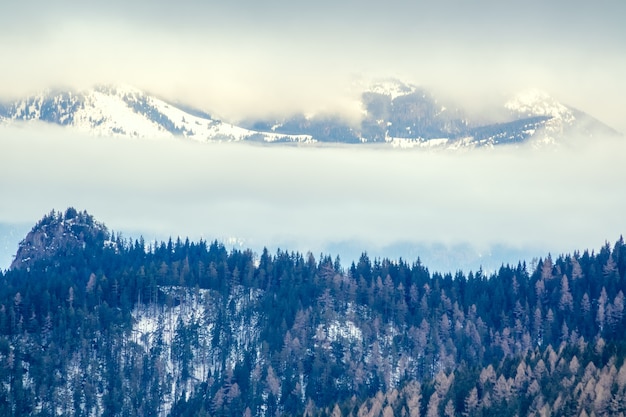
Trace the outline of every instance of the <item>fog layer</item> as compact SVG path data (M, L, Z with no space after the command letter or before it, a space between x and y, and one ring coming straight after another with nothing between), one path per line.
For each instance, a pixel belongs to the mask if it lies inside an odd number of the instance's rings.
M535 0L510 2L449 0L439 1L390 1L383 4L374 1L262 2L247 0L223 2L193 0L169 1L123 1L97 2L32 0L5 4L0 15L0 54L5 65L0 66L0 95L19 96L45 87L68 86L83 88L96 83L127 83L172 100L181 100L232 121L245 117L280 115L296 112L338 112L349 117L358 115L349 86L354 76L397 77L426 86L483 109L485 98L502 99L530 86L544 89L563 102L587 112L618 130L626 131L623 109L626 105L626 48L625 2L621 0L553 2Z
M289 250L316 251L344 242L356 242L366 251L402 243L455 245L466 244L485 250L495 245L522 248L534 247L555 253L602 246L605 240L613 241L626 230L626 195L622 191L626 166L623 161L626 148L622 140L578 144L575 148L535 150L522 148L507 148L456 153L397 150L379 147L298 147L219 143L203 144L181 140L156 141L105 139L72 135L61 129L38 130L31 128L0 129L2 148L0 155L0 224L33 223L52 209L63 210L69 206L86 210L115 230L142 233L147 240L169 236L188 236L193 239L242 239L256 248L293 241Z

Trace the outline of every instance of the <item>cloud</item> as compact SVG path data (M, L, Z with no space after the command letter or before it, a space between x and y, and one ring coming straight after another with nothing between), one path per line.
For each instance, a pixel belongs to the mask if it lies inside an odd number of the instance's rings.
M254 243L255 247L295 241L293 250L314 250L338 242L358 242L364 250L406 242L451 245L466 244L485 249L499 244L517 248L536 247L555 253L596 247L626 231L626 197L617 191L626 172L621 156L626 150L623 141L605 141L541 151L518 147L457 153L398 150L375 147L291 147L242 144L203 144L178 140L145 141L95 138L72 135L61 129L4 128L0 133L3 151L0 155L0 193L4 198L0 210L0 223L33 223L52 208L62 210L69 206L88 210L112 229L142 233L149 240L173 235L207 239L237 237Z
M623 41L626 29L620 19L626 12L623 2L548 4L538 1L501 3L492 1L388 2L382 8L379 2L289 2L281 0L266 2L149 1L92 3L69 0L51 3L38 0L26 3L12 2L0 17L0 52L5 63L0 69L2 95L18 96L45 87L61 85L85 87L95 83L129 83L172 100L181 100L229 120L301 112L339 112L353 118L358 109L353 106L354 93L349 87L352 75L395 76L429 87L479 109L521 88L537 87L621 130L626 130L622 109L626 107L626 86L622 74L626 72L626 58Z
M444 0L440 2L373 1L305 2L236 0L231 2L146 0L98 2L32 0L7 4L0 15L0 100L17 97L48 87L63 86L86 88L97 83L128 83L172 101L182 101L229 121L253 117L279 117L298 112L336 112L353 121L359 113L352 81L360 77L398 77L427 87L477 113L488 111L522 88L539 87L565 102L626 133L626 48L625 2L621 1L550 3L537 0L514 2ZM139 142L86 138L47 128L0 131L0 222L34 222L52 208L63 209L70 205L89 210L112 228L149 233L215 237L241 236L265 244L289 240L304 248L328 241L357 241L369 246L392 245L397 241L456 243L465 242L485 246L501 242L515 246L538 245L555 251L594 246L623 232L624 197L617 192L624 174L622 142L539 153L522 149L456 154L405 152L366 148L291 148L163 142Z

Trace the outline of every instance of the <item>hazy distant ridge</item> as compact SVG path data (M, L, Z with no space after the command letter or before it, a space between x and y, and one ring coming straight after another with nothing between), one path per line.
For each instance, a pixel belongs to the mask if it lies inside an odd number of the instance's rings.
M570 135L590 137L599 134L619 134L614 130L581 111L566 106L544 92L537 90L529 90L516 95L497 109L499 120L483 121L472 120L465 111L452 103L445 103L425 89L395 80L386 80L371 84L363 89L359 99L363 115L359 124L345 122L340 115L297 115L278 120L246 120L239 126L215 119L205 112L183 105L174 105L135 88L126 86L100 86L82 92L62 91L49 91L0 106L0 119L5 125L20 121L41 121L67 127L97 136L159 139L183 137L198 141L246 141L279 142L385 143L398 147L469 148L523 143L550 144L558 143ZM506 120L501 120L501 114L506 114Z

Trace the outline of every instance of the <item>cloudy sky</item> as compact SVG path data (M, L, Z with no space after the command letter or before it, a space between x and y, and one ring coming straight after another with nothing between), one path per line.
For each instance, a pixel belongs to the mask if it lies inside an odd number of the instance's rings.
M480 108L522 88L537 87L621 130L626 130L623 110L626 106L626 24L626 4L621 0L596 1L497 1L493 0L391 1L264 1L146 0L101 2L68 0L53 1L34 0L4 4L0 18L1 94L15 96L53 85L87 86L104 82L132 84L171 99L181 99L230 120L251 115L303 111L357 111L350 99L350 82L361 77L396 77L430 87Z
M228 119L302 111L340 111L348 117L356 112L350 83L370 77L396 77L432 88L479 110L522 88L536 87L620 130L626 132L626 24L625 1L493 1L489 0L389 1L214 1L112 0L107 2L30 0L3 4L0 20L0 98L18 96L53 86L87 87L95 83L127 83L174 100L181 100ZM516 248L536 248L536 255L598 247L626 232L626 196L623 192L625 144L616 142L540 152L523 149L454 154L355 148L277 147L107 140L81 137L48 128L0 131L0 223L33 223L45 213L70 206L87 210L116 230L145 233L147 239L169 235L243 238L260 245L294 241L294 249L321 248L331 242L353 241L367 249L404 242L452 245L468 243L481 250L501 243Z
M404 242L414 245L472 246L479 252L489 252L494 246L504 245L513 250L511 259L496 259L495 268L502 262L517 262L521 252L532 256L528 258L601 247L605 241L614 242L626 229L626 196L623 192L625 143L620 139L606 140L601 148L588 141L576 146L540 151L529 148L481 149L469 152L437 152L369 147L299 147L161 140L152 141L86 137L56 128L39 131L20 127L3 131L0 158L0 222L32 224L52 209L63 210L69 206L85 209L112 229L137 238L141 232L148 241L188 235L192 240L238 238L258 252L264 246L291 250L321 252L346 255L341 244L352 243L352 257L363 251L393 257L421 256L432 267L434 254L403 250L380 252L384 248Z

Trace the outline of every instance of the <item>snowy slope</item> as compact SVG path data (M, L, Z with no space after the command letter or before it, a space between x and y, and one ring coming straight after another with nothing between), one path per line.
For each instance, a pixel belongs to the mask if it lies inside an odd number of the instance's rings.
M234 369L237 364L243 362L245 355L257 346L260 336L259 324L260 315L253 310L260 296L260 291L250 290L238 286L233 288L228 300L224 301L217 292L204 289L191 290L181 287L160 287L158 292L171 301L171 305L159 305L155 303L137 304L132 312L133 324L131 332L131 340L145 352L160 352L165 378L169 383L167 392L163 392L161 416L167 416L174 402L180 399L183 394L191 395L201 382L206 380L208 376L224 371L220 358L224 347L228 345L226 364L227 368ZM185 376L180 361L176 360L179 350L177 340L186 329L191 329L198 343L192 349L194 358L188 366L190 375ZM228 322L228 333L233 338L227 341L217 325L220 316L218 305L233 305Z
M363 86L364 88L363 92L368 92L388 96L392 99L402 96L411 94L417 91L417 87L414 85L405 83L396 79L380 79L378 80L374 80Z
M157 139L162 138L184 137L199 141L229 141L252 140L271 142L311 142L312 138L307 135L289 135L261 132L245 129L207 117L196 116L162 100L129 86L100 86L90 90L79 92L46 92L9 104L4 111L4 124L13 121L28 121L37 120L61 125L96 136L104 136Z
M74 114L72 126L82 131L91 133L100 136L125 136L151 138L158 138L171 136L167 129L156 121L149 118L137 111L132 111L131 103L139 103L142 97L141 93L130 88L117 90L97 89L85 94L83 104Z
M305 143L320 142L343 143L380 143L403 148L462 149L531 142L536 145L561 143L570 136L599 137L620 134L581 111L568 107L541 90L533 89L519 93L493 112L498 115L504 110L508 116L508 120L474 120L452 102L443 102L426 89L394 79L362 81L353 87L359 88L362 118L357 124L344 121L340 115L297 115L281 120L248 120L242 127L217 120L206 114L169 103L130 86L101 86L81 92L63 91L48 91L29 98L0 106L0 127L21 121L41 121L55 124L96 136L158 139L185 138L197 141L240 141Z
M544 116L549 118L542 129L535 138L542 142L547 144L556 142L558 137L574 126L577 120L572 109L564 105L542 90L536 89L529 89L518 94L505 103L505 108L510 111L514 117L525 117Z
M525 117L540 116L550 116L552 120L571 125L575 120L572 110L559 102L544 91L537 89L530 89L521 92L505 103L505 107L512 112Z

